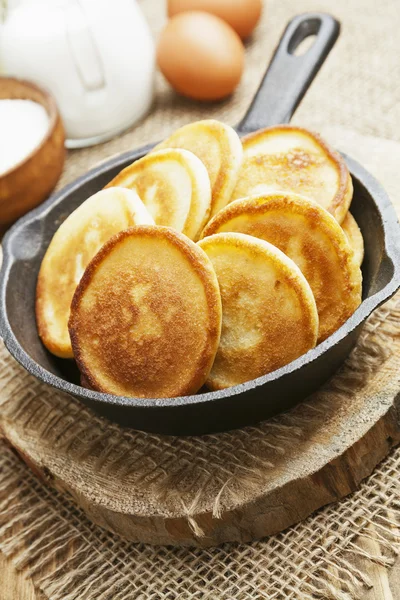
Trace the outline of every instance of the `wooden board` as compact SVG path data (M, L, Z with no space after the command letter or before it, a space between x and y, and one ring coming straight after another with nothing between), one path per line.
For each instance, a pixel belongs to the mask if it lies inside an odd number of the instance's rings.
M174 439L123 430L96 417L76 401L69 401L58 393L50 394L35 381L29 381L34 399L24 397L16 404L12 392L24 371L11 359L0 354L4 361L10 361L11 377L2 388L3 410L0 417L2 434L34 471L59 490L68 491L94 522L131 540L159 544L211 546L227 541L247 541L278 532L303 519L320 507L343 497L356 490L360 483L400 440L400 403L398 374L400 367L399 298L395 298L385 307L376 312L365 328L360 347L345 370L322 392L288 413L258 427L219 436ZM65 418L74 432L73 436L65 435ZM189 479L192 483L185 491L182 481ZM161 483L151 483L152 475L156 474ZM196 483L205 471L201 486Z

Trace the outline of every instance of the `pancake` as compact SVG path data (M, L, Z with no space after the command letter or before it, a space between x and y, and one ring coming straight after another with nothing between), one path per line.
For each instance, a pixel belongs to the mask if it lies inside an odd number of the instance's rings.
M316 201L327 210L341 223L347 213L353 194L352 180L343 158L333 150L317 135L299 127L280 125L259 131L247 136L243 139L244 159L237 183L232 195L232 200L255 195L267 194L277 191L298 193Z
M306 278L314 294L319 315L319 328L318 341L321 342L334 332L350 317L361 302L361 271L342 229L335 219L328 212L315 202L295 194L281 194L277 193L266 196L257 196L233 202L222 211L206 226L203 235L207 236L222 232L240 232L268 241L277 247L295 262Z
M349 211L341 225L343 230L346 235L350 245L354 252L356 260L358 265L361 266L364 256L364 242L362 234L359 228L357 223L354 218Z
M129 227L140 224L154 224L153 220L135 192L121 188L112 188L98 192L82 203L61 225L53 237L43 259L39 273L36 294L36 316L39 336L49 351L62 358L72 358L73 354L68 331L68 322L71 301L77 285L90 261L106 241L116 233Z
M214 120L203 120L183 126L155 148L157 150L163 148L183 148L192 152L204 163L209 175L212 190L211 217L215 214L229 202L236 182L243 156L242 144L235 130L224 123Z
M225 388L248 381L275 370L292 361L315 346L318 329L318 317L314 297L306 280L294 262L269 243L241 233L222 233L202 239L198 244L207 254L213 265L219 281L223 313L221 339L216 358L206 385L213 390Z
M75 357L86 385L96 390L117 395L145 398L170 397L194 393L204 384L213 363L220 339L221 319L221 302L216 275L206 254L188 238L170 228L151 226L139 226L119 233L107 242L91 262L76 290L71 307L69 327Z
M168 226L182 232L191 239L197 239L202 228L210 215L211 191L210 183L207 171L202 162L192 153L186 150L178 149L167 149L149 154L133 163L120 172L107 186L119 186L128 188L137 192L157 225Z

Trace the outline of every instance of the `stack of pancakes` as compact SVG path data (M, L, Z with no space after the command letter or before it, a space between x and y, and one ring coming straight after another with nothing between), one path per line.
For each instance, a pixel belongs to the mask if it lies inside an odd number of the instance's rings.
M349 210L353 192L352 181L343 159L318 136L299 127L279 126L262 130L240 140L232 128L217 121L207 120L183 126L146 156L124 169L102 190L87 200L63 222L49 245L38 276L36 310L39 336L49 351L62 358L75 358L82 375L82 385L110 394L148 398L171 397L196 393L203 385L212 390L229 387L256 378L284 366L333 334L351 315L361 302L363 237Z

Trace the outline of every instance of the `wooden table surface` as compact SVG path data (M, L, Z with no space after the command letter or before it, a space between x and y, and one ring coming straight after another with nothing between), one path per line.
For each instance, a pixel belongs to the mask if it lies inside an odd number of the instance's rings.
M35 592L32 583L24 578L21 574L17 573L9 560L0 553L0 600L46 600L45 596L39 592ZM369 565L368 574L371 579L374 583L374 588L367 592L363 596L363 600L400 600L400 556L394 566L389 572L383 567L376 565Z

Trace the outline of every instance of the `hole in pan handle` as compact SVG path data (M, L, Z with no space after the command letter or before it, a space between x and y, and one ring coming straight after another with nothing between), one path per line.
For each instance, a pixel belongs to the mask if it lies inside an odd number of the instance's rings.
M262 128L283 123L288 123L314 78L330 52L340 33L340 23L331 15L323 13L306 13L297 16L290 21L283 34L252 103L244 118L236 128L241 133L249 133ZM304 54L296 56L295 52L299 45L309 36L315 36L312 44Z

